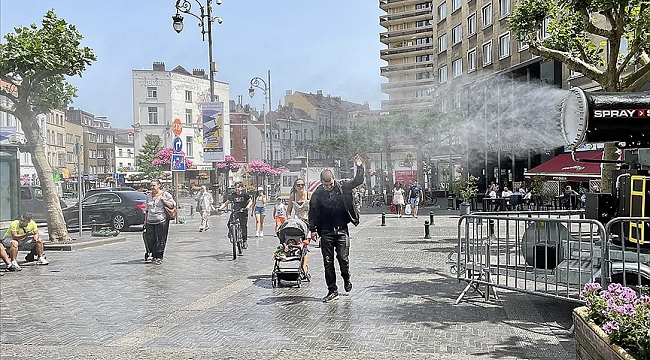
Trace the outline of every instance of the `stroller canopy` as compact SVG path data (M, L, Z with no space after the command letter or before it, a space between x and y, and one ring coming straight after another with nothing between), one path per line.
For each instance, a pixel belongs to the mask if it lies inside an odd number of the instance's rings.
M286 242L288 236L289 237L294 238L298 237L302 239L305 239L309 237L309 230L307 224L300 219L290 218L280 225L278 232L278 237L282 243Z

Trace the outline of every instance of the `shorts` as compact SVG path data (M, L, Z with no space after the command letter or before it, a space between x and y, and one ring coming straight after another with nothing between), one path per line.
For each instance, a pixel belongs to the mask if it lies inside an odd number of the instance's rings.
M284 217L277 217L276 215L275 220L276 227L277 226L279 226L286 221L286 218Z
M415 198L410 198L410 203L411 207L414 207L419 205L419 199L420 201L419 197Z
M33 236L28 236L21 240L17 240L18 242L18 250L20 251L24 251L31 250L34 246L36 243ZM3 245L6 249L11 247L11 242L14 240L10 237L2 240Z
M264 207L256 207L258 206L254 207L254 214L265 215L266 215L266 208Z

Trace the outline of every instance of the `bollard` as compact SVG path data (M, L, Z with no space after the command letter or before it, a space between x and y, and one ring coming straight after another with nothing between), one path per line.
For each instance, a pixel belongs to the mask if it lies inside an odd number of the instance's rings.
M430 239L430 225L429 221L425 221L424 224L425 235L424 236L425 239Z
M193 212L194 208L193 205L190 205L190 216L193 216L194 210Z
M385 219L385 214L386 216L385 212L382 212L381 225L382 226L386 226Z
M434 220L434 215L433 211L430 211L429 215L430 219L429 224L431 225L435 225Z

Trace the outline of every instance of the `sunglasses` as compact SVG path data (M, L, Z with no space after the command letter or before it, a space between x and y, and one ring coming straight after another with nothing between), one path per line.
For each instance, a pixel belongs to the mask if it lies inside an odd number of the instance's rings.
M304 184L296 184L297 187L303 187L306 185Z

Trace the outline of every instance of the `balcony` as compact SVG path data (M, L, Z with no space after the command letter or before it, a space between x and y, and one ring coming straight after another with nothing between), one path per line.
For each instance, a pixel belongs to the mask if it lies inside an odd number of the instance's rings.
M430 97L414 97L412 98L394 99L381 101L381 110L394 110L408 108L408 109L421 108L435 108L435 101Z
M423 62L421 63L412 63L396 65L392 65L384 66L380 68L380 73L385 76L384 74L392 72L404 72L422 70L427 70L433 68L433 62Z
M415 4L420 2L423 0L379 0L379 5L380 9L385 10L396 6L397 5L401 6L411 4Z
M391 58L396 57L396 55L403 55L407 54L413 56L429 54L433 54L434 45L432 43L428 44L413 45L402 47L397 47L386 49L380 51L380 55L382 59L387 60Z
M400 30L392 31L388 31L380 33L380 41L385 44L389 44L391 42L395 42L401 40L408 40L412 39L415 35L422 34L429 34L433 35L433 28L430 26L422 26L420 27Z
M386 27L401 20L415 21L420 20L433 20L433 17L431 8L427 8L423 9L414 9L405 11L400 13L390 14L380 16L380 26Z
M411 88L419 88L424 86L429 87L433 86L437 83L437 79L433 78L425 78L427 79L413 80L399 81L395 81L387 83L381 83L381 91L385 93L389 90L397 90L397 89L401 90Z

